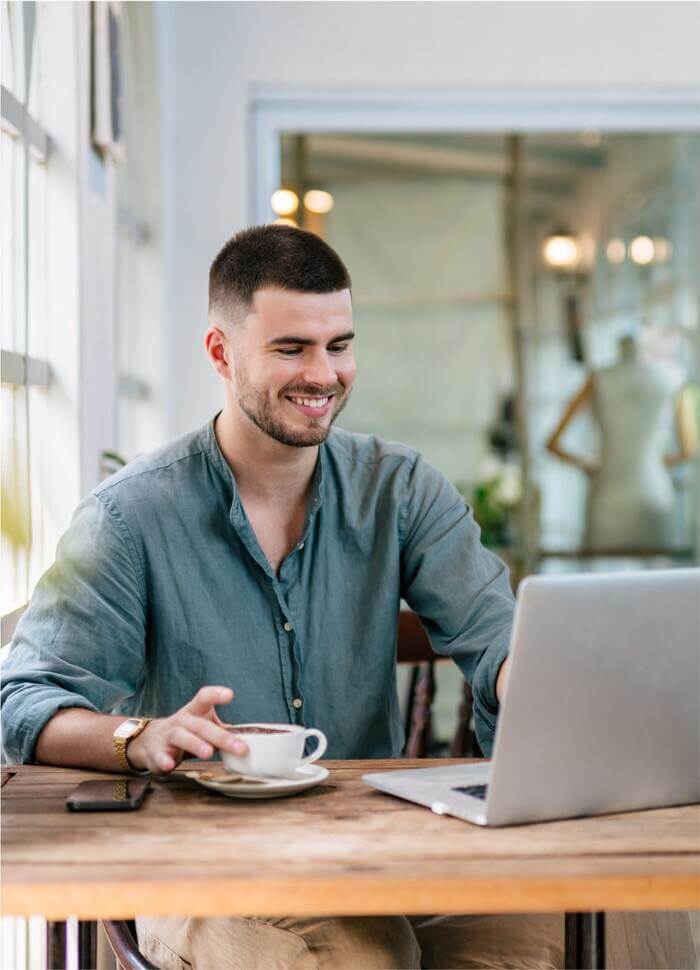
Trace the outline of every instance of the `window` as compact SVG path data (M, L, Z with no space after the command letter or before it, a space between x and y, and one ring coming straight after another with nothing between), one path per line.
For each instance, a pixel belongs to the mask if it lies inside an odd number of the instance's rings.
M2 352L1 420L2 494L2 534L0 538L3 578L1 599L3 657L8 650L12 633L41 573L53 562L58 537L65 531L79 498L99 481L100 453L113 448L113 266L115 203L111 162L92 149L90 138L91 5L1 1L0 8L2 46L1 203L2 263L0 348ZM46 965L45 920L2 917L0 965L33 970ZM71 920L68 933L68 966L76 966L76 922Z
M38 119L41 107L41 19L37 17L37 4L2 3L2 121L1 132L2 168L2 325L0 336L2 355L2 543L3 579L0 606L3 621L2 642L6 643L31 589L53 553L45 544L45 504L42 492L44 477L33 470L39 463L40 430L45 424L46 392L51 374L47 359L46 306L46 187L49 140Z

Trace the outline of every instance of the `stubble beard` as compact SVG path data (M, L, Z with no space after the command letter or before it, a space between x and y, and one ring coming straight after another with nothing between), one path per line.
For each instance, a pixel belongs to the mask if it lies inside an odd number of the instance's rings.
M291 428L280 418L276 417L269 398L254 389L243 374L237 371L235 396L239 406L246 415L264 434L285 445L299 448L317 446L324 442L329 434L333 423L346 405L350 395L350 390L344 391L341 398L338 391L334 391L334 400L335 408L327 426L321 423L321 419L307 418L308 426L302 430Z

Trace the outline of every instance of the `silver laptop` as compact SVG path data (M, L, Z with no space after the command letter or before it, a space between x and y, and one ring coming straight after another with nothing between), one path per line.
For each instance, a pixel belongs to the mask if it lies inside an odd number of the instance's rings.
M491 763L364 774L363 781L375 788L477 824L496 826L700 802L700 568L620 573L528 577L520 586L511 642L511 666L508 692L499 716Z

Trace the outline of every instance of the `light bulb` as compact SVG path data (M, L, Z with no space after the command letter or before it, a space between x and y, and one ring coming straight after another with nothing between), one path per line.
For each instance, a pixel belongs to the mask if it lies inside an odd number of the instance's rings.
M332 195L328 192L321 190L308 190L304 196L304 206L311 212L318 214L326 214L331 211L334 205L334 200Z
M295 212L299 205L299 200L297 194L291 190L285 189L279 189L272 194L271 199L271 206L273 211L280 216L288 216Z
M577 265L580 255L579 244L574 237L566 235L552 235L545 240L542 250L544 260L551 267L557 269L571 269Z
M612 238L608 243L606 249L606 255L609 262L616 264L622 263L624 261L626 254L626 247L624 241L620 238Z
M629 255L631 260L639 265L646 265L652 262L654 258L655 249L653 240L647 236L642 235L634 238L629 245Z
M654 249L654 261L660 263L665 263L670 260L673 252L673 246L669 239L662 237L656 237L653 239Z

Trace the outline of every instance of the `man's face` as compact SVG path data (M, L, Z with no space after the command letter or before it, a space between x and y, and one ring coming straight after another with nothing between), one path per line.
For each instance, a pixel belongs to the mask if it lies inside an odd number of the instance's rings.
M348 400L355 375L355 363L352 346L352 308L349 290L320 294L294 292L277 289L264 289L256 292L250 313L243 323L234 326L231 342L233 352L232 387L238 406L259 429L274 439L289 446L304 447L318 445L326 439L333 422Z

